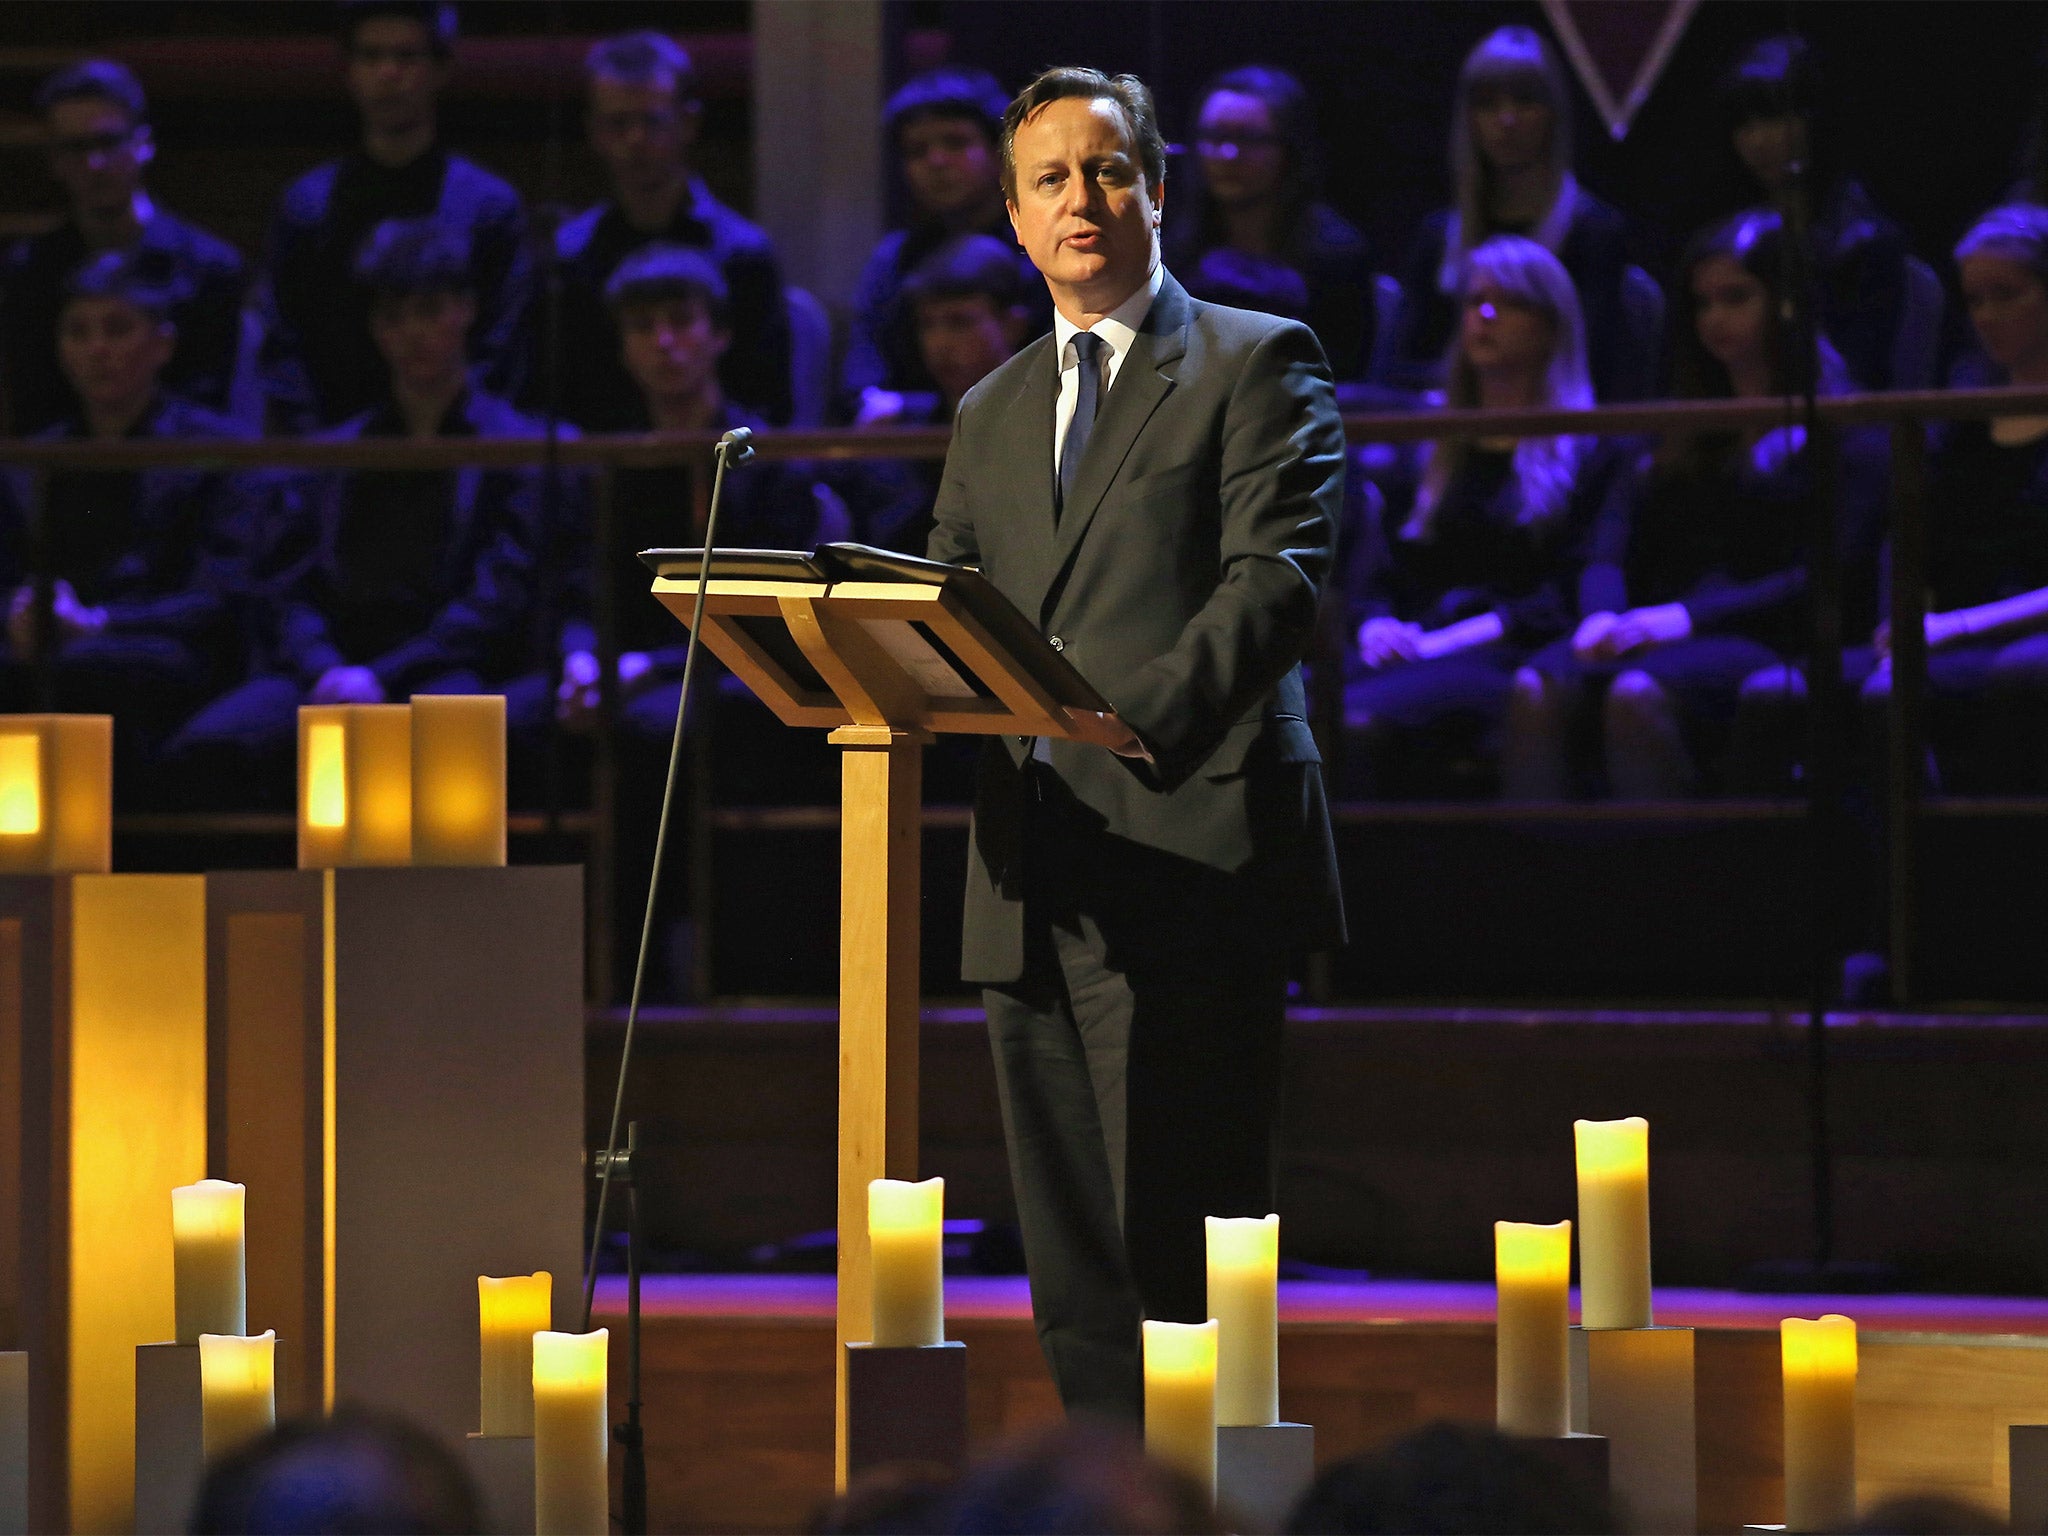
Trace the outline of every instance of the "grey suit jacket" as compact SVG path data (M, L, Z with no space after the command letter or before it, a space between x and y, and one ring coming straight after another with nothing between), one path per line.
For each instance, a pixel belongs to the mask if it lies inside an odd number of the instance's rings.
M1202 891L1248 942L1308 950L1343 942L1343 919L1317 749L1307 723L1300 663L1313 635L1319 586L1329 572L1342 497L1344 444L1328 368L1313 333L1298 323L1194 301L1169 274L1104 400L1068 503L1055 519L1052 448L1058 362L1050 335L1033 343L967 394L955 425L929 547L932 558L977 566L1045 633L1133 727L1154 756L1152 765L1072 742L1051 744L1052 769L1101 835L1091 862L1142 871L1141 883L1090 885L1122 905L1148 906L1145 883ZM963 971L965 980L997 985L1022 975L1025 897L1061 899L1028 866L1028 744L998 737L983 755L969 856Z

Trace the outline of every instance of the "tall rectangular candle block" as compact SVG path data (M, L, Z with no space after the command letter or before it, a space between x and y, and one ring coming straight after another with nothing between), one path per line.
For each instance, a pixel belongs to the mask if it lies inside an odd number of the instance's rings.
M967 1353L964 1343L947 1342L921 1347L881 1347L857 1343L846 1345L847 1421L847 1468L849 1477L890 1462L920 1461L958 1469L966 1465L968 1428Z
M1785 1525L1794 1533L1842 1529L1854 1523L1856 1511L1855 1399L1858 1368L1857 1327L1849 1317L1833 1314L1814 1320L1787 1317L1781 1325L1785 1507Z
M412 711L407 704L302 706L298 714L299 784L299 864L302 869L405 865L412 861Z
M1570 1222L1547 1225L1501 1222L1495 1223L1497 1296L1496 1337L1496 1425L1506 1434L1527 1437L1560 1437L1569 1431L1568 1331L1569 1319Z
M411 702L412 813L412 862L417 865L500 866L506 864L506 715L503 695L416 695Z
M1277 1317L1278 1215L1261 1218L1205 1218L1207 1309L1218 1324L1217 1419L1219 1426L1263 1426L1278 1422Z
M135 1494L135 1529L139 1532L169 1532L187 1529L202 1479L205 1460L200 1348L197 1342L141 1345L136 1349Z
M1216 1499L1219 1509L1226 1511L1230 1529L1250 1533L1278 1532L1315 1477L1315 1432L1311 1425L1285 1422L1273 1422L1255 1425L1220 1424L1217 1429L1216 1469Z
M1697 1450L1693 1329L1668 1327L1616 1330L1575 1328L1571 1329L1573 1430L1608 1438L1612 1493L1626 1530L1634 1536L1690 1536L1698 1529Z
M28 1356L24 1351L0 1351L0 1536L28 1536L29 1423L28 1418Z
M1653 1321L1648 1183L1648 1126L1643 1119L1636 1117L1611 1122L1575 1121L1581 1292L1581 1325L1588 1329L1628 1329L1649 1327Z
M1213 1319L1201 1324L1181 1324L1147 1319L1142 1322L1144 1413L1144 1443L1147 1454L1187 1473L1213 1498L1216 1490L1216 1384L1218 1323Z

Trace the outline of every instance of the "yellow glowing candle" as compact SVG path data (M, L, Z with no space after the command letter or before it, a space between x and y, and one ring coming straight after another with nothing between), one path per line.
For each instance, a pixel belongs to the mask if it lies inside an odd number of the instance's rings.
M506 744L505 701L502 695L449 695L417 695L412 701L412 860L418 865L499 866L506 864Z
M1501 1221L1495 1223L1497 1298L1496 1358L1497 1426L1506 1435L1559 1439L1569 1434L1569 1287L1571 1222L1544 1225Z
M1855 1398L1858 1364L1856 1324L1846 1316L1831 1314L1815 1320L1788 1318L1781 1322L1784 1442L1785 1525L1792 1532L1815 1532L1849 1528L1856 1515Z
M246 1334L245 1185L209 1179L172 1190L176 1342L195 1344L203 1334L238 1336Z
M608 1329L585 1334L544 1331L534 1334L532 1378L534 1429L536 1536L603 1536L609 1527L608 1482L607 1365Z
M1615 1121L1575 1121L1582 1326L1588 1329L1644 1328L1652 1324L1652 1303L1648 1188L1648 1128L1645 1119L1633 1117Z
M1148 1454L1191 1475L1213 1499L1216 1486L1218 1323L1213 1319L1201 1324L1180 1324L1147 1320L1142 1323L1144 1390L1144 1442Z
M0 736L0 836L35 836L42 830L42 746L40 734L31 731L10 730Z
M25 874L106 872L111 866L111 717L86 715L0 715L0 873Z
M202 1334L199 1338L201 1377L203 1455L208 1462L270 1432L275 1427L275 1331L249 1337Z
M409 704L303 706L299 712L299 863L301 868L406 865L412 858L412 713Z
M871 1343L878 1347L924 1347L943 1341L943 1178L934 1178L918 1183L884 1179L870 1181L868 1217L872 1283Z
M1207 1218L1207 1308L1217 1324L1216 1420L1221 1425L1267 1425L1279 1420L1277 1385L1277 1282L1279 1217L1273 1214L1260 1218Z
M485 1436L531 1436L534 1432L533 1335L551 1328L551 1273L539 1272L532 1275L501 1278L479 1277L481 1380L480 1432Z

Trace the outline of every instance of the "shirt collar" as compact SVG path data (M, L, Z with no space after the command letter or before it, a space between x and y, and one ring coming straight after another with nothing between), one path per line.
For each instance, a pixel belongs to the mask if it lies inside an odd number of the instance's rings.
M1163 283L1166 268L1161 263L1154 265L1148 281L1114 310L1100 319L1089 329L1106 343L1115 357L1121 360L1145 321ZM1055 308L1054 326L1057 355L1063 369L1068 353L1068 343L1081 330Z

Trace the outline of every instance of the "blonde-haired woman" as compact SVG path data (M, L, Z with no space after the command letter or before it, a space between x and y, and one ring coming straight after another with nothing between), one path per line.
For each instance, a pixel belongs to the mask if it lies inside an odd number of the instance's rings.
M1589 533L1632 452L1585 436L1554 436L1519 439L1446 440L1429 446L1409 462L1410 495L1397 488L1361 517L1349 570L1356 649L1346 696L1346 721L1362 749L1354 790L1385 795L1414 794L1441 785L1445 764L1489 760L1518 666L1538 649L1566 632L1576 611L1576 587ZM1557 259L1534 240L1502 235L1475 248L1464 262L1461 315L1449 370L1449 404L1493 409L1584 408L1592 403L1581 314L1573 284Z
M1623 215L1579 185L1572 170L1572 97L1553 49L1531 28L1510 25L1491 33L1471 51L1460 70L1453 115L1449 156L1456 203L1427 217L1419 231L1402 274L1403 297L1384 350L1380 384L1424 391L1442 386L1448 349L1455 336L1463 264L1469 254L1498 234L1523 235L1556 256L1574 284L1585 325L1586 356L1596 395L1611 399L1630 376L1620 297L1626 263L1626 225Z

